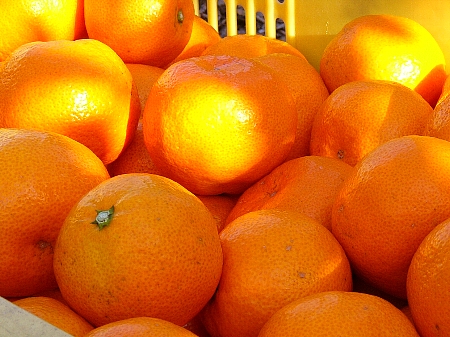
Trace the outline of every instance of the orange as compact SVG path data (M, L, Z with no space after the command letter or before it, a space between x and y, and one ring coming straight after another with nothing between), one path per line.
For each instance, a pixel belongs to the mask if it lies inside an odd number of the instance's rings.
M53 255L56 238L67 214L75 203L92 188L110 177L102 162L85 146L65 136L54 133L21 129L12 129L0 128L0 186L0 217L2 221L2 229L0 233L0 255L2 259L0 266L0 297L19 297L28 296L57 287L53 271Z
M140 119L133 138L129 144L122 152L117 159L107 165L108 172L110 173L111 177L121 174L128 173L147 173L164 175L162 171L156 168L145 145L144 138L142 119Z
M202 55L225 55L246 58L253 58L273 53L285 53L295 55L304 58L304 55L297 49L288 43L284 41L262 35L257 35L239 34L237 35L227 36L222 38L219 42L215 43L208 47L203 51Z
M450 295L448 287L450 283L450 219L446 219L429 233L421 243L414 255L409 268L407 279L407 296L412 318L419 333L422 337L437 336L449 336L450 332Z
M246 190L240 197L225 222L229 223L243 214L260 209L285 209L300 212L316 220L331 231L331 209L335 198L343 182L352 170L351 166L337 159L317 156L305 156L285 162Z
M398 82L418 92L432 107L436 104L446 77L445 62L445 57L440 47L428 30L413 20L400 16L382 15L368 15L362 16L348 22L336 36L327 44L320 61L320 73L330 92L345 83L357 80L386 80Z
M283 162L290 151L294 142L297 124L297 114L293 97L288 88L273 70L258 61L230 56L215 56L211 55L183 60L174 64L164 72L151 89L143 116L144 139L149 153L157 168L164 171L166 176L182 185L195 194L208 195L227 193L238 194Z
M206 48L220 41L221 37L219 33L213 28L209 22L200 17L196 15L194 18L191 35L189 40L182 52L168 65L170 65L181 60L193 57L197 57L201 55Z
M131 74L137 89L138 94L140 102L141 112L143 112L147 98L151 88L156 81L159 77L164 71L164 69L158 67L141 64L132 64L128 63L126 65Z
M273 53L256 58L256 59L270 67L279 74L290 90L295 100L298 116L297 131L294 144L286 160L308 155L310 154L309 147L310 143L312 123L317 112L329 95L328 91L323 81L318 72L305 58L296 56L291 54L277 53Z
M213 295L219 281L222 269L222 252L216 224L210 212L197 197L178 184L165 177L143 173L114 176L92 189L76 204L67 216L54 247L54 271L62 296L72 308L96 327L123 319L144 316L164 319L183 326L193 318Z
M284 307L274 314L261 330L258 337L312 336L339 337L337 336L356 337L364 336L369 337L383 336L410 337L420 337L412 324L400 310L388 302L376 296L354 292L330 291L315 294L295 301Z
M201 312L202 320L208 332L213 336L256 336L263 325L277 310L297 299L315 293L330 290L341 290L350 291L352 287L352 277L349 263L342 248L331 233L315 220L297 212L272 209L251 212L239 217L222 230L220 236L224 257L223 272L215 295Z
M209 333L208 333L201 320L201 315L199 314L182 327L192 332L198 337L211 337Z
M146 64L163 68L172 61L181 53L188 42L191 34L195 14L192 0L154 0L150 1L144 0L84 0L86 30L90 38L98 40L110 46L122 59L126 63L133 63Z
M450 141L450 96L447 96L436 106L431 116L428 118L427 123L425 134L431 136L449 141Z
M446 79L443 85L441 94L440 96L437 104L441 103L450 93L450 74ZM1 67L1 63L0 65Z
M0 61L4 60L17 48L26 43L35 41L70 40L78 39L86 36L86 30L84 22L83 0L41 1L38 2L31 0L18 1L14 0L7 0L0 3L0 11L2 14L2 19L0 22Z
M113 337L122 336L145 337L195 337L196 335L186 329L168 321L156 318L148 317L136 317L113 322L96 328L84 336L87 337Z
M234 206L235 206L239 196L235 195L222 194L220 195L198 195L198 197L210 211L216 221L217 227L219 232L225 227L227 218Z
M312 125L310 149L312 155L324 156L337 158L353 166L358 162L369 152L385 142L391 139L406 135L424 135L427 122L433 111L431 107L419 94L405 86L396 82L377 80L362 80L347 83L341 86L331 93L329 97L321 107L316 115Z
M353 272L364 281L378 289L400 298L406 298L406 278L410 262L420 243L431 230L441 222L450 217L450 177L448 173L450 169L450 142L432 137L411 135L393 139L379 146L365 157L357 164L341 186L332 208L332 232L344 249L352 265Z
M16 49L6 61L0 74L0 127L35 129L60 133L76 140L89 148L106 164L115 160L131 139L137 126L140 111L138 94L131 75L126 66L113 50L99 41L86 39L74 41L60 40L56 41L28 43Z
M14 304L51 324L75 337L82 337L95 328L82 317L76 313L68 306L53 298L49 297L40 296L38 297L27 297L13 302Z

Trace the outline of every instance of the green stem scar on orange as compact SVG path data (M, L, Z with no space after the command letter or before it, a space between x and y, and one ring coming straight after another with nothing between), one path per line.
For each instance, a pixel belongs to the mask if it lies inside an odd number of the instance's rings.
M111 206L111 208L107 210L96 210L97 214L96 218L95 219L91 224L97 224L100 231L104 227L110 224L114 214L114 206Z

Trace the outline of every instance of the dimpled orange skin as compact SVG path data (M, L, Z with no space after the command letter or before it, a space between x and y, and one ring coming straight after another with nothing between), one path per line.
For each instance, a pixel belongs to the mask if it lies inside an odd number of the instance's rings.
M73 41L62 40L45 42L34 42L23 45L17 49L5 63L0 74L0 127L34 129L61 133L80 142L90 148L106 165L116 159L123 149L131 140L137 126L140 114L139 97L131 75L126 66L113 50L101 42L90 39Z
M85 146L67 137L58 134L36 131L0 128L0 186L0 215L2 226L0 233L0 254L2 261L0 265L0 297L15 297L30 296L34 294L56 288L57 286L53 270L53 253L57 236L66 216L74 204L87 192L101 182L109 178L109 174L101 161Z
M77 0L44 1L24 0L20 1L12 0L0 1L0 13L2 13L2 19L0 22L0 61L4 60L17 48L23 44L36 41L45 41L65 39L72 40L86 37L86 32L84 20L83 0Z
M225 55L249 58L254 58L273 53L285 53L295 55L304 58L304 55L296 48L284 41L279 40L262 35L255 35L240 34L236 35L223 37L219 42L215 43L208 47L203 51L202 55Z
M365 15L357 18L347 23L326 47L322 55L320 63L320 73L330 93L342 84L356 80L373 79L397 81L418 92L433 108L441 93L442 86L447 75L445 68L446 64L443 52L433 36L422 26L418 23L405 17L390 15Z
M450 283L450 219L447 219L433 229L422 242L416 252L411 262L408 273L407 284L407 296L411 315L418 331L423 337L442 336L450 336L450 294L447 287Z
M257 61L229 56L202 56L177 62L167 69L153 86L148 98L143 117L144 140L155 166L163 171L166 176L178 182L196 195L209 195L226 193L239 194L285 160L294 143L297 124L297 114L293 97L289 90L273 70Z
M350 174L353 167L337 159L317 156L305 156L291 160L282 164L249 188L242 194L226 219L226 225L245 213L261 209L284 209L298 211L318 221L331 231L331 210L334 199L346 177Z
M437 105L433 111L432 115L428 118L425 133L426 135L450 141L450 96L447 96Z
M353 166L358 162L369 152L388 140L406 135L424 135L427 122L433 111L432 107L416 92L405 86L396 82L377 80L363 80L346 83L331 93L329 97L320 108L315 116L312 126L310 149L312 155L325 156L337 158Z
M188 42L192 31L192 27L195 14L192 0L84 0L85 16L86 27L89 37L101 41L109 46L127 63L147 64L158 67L164 67L172 61L181 53Z
M353 272L371 285L389 294L406 299L406 280L409 265L414 254L423 239L439 223L450 217L450 177L448 173L450 169L450 142L428 136L404 136L386 142L364 157L354 168L342 185L332 207L332 232L344 249L352 265Z
M127 319L110 323L97 328L91 331L83 337L113 337L122 336L145 337L195 337L195 334L175 324L161 319L149 317L137 317L133 318Z
M79 201L68 215L59 235L54 251L55 275L62 295L72 308L96 327L119 320L141 316L155 317L167 320L179 325L184 325L198 313L214 293L220 278L222 267L222 252L216 224L211 214L199 199L180 185L162 176L141 173L117 175L93 189ZM96 220L97 210L109 210L113 205L115 209L111 222L101 229L92 221Z
M372 337L385 336L408 337L420 337L410 321L400 310L385 300L375 296L356 292L329 291L311 295L295 301L284 307L274 314L261 330L258 337L297 337L301 336L334 337L344 336L353 337Z
M224 257L223 273L214 297L201 312L203 324L213 337L218 336L224 337L237 336L245 337L256 336L263 325L274 312L296 299L318 292L330 290L339 290L352 291L352 279L350 265L344 252L332 234L315 220L297 212L272 209L247 213L225 227L220 234Z
M76 313L68 306L53 298L41 296L36 297L27 297L13 302L14 304L31 313L75 337L82 337L95 328L82 317Z
M329 95L328 90L318 72L305 58L290 54L280 53L272 53L267 55L262 56L255 58L270 67L279 73L292 93L296 104L298 116L297 131L294 144L286 160L302 157L310 154L310 148L311 131L314 118L323 103Z

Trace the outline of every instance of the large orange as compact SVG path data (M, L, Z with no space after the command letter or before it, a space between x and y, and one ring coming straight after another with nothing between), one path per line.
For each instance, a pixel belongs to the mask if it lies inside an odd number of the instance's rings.
M17 48L25 43L37 41L47 41L64 39L69 40L79 39L86 36L83 5L84 1L80 0L44 1L25 0L21 1L11 0L4 0L0 2L0 13L2 13L2 20L0 20L0 61L4 60Z
M278 73L279 73L293 95L296 105L298 117L297 130L294 144L286 160L308 155L311 153L309 149L312 125L315 116L322 105L329 95L328 90L318 72L305 58L290 54L280 53L272 53L270 54L258 57L256 59L270 67Z
M318 156L306 156L288 161L280 165L267 175L247 189L239 198L236 204L230 212L225 223L229 223L240 216L249 212L261 209L284 209L300 212L316 220L331 231L331 209L335 198L343 182L352 170L351 166L337 159Z
M209 22L200 17L196 15L194 18L191 35L189 40L182 52L168 65L170 65L181 60L193 57L197 57L201 55L206 48L220 41L221 37L219 33L213 28Z
M196 335L186 329L168 321L156 318L148 317L138 317L134 318L125 319L107 324L96 328L83 337L116 337L120 336L145 337L196 337Z
M411 135L393 139L379 146L360 161L343 183L332 208L332 232L343 247L352 265L352 269L361 279L387 293L402 298L406 298L406 277L411 260L420 243L431 230L441 222L450 217L450 210L448 206L450 202L450 142L432 137Z
M195 14L192 0L84 0L86 30L90 38L99 40L111 47L126 63L133 63L146 64L158 67L164 67L177 57L181 53L188 42L192 31L192 27Z
M439 98L446 75L444 54L433 36L422 26L418 23L405 17L390 15L365 15L357 18L347 23L337 35L332 39L323 52L320 64L320 73L330 92L345 83L357 80L374 79L396 81L416 91L423 96L425 100L434 106Z
M297 212L272 209L250 212L238 218L223 229L220 235L224 257L223 272L215 295L201 312L203 322L211 336L229 337L234 336L247 337L256 336L263 325L277 310L297 299L315 293L330 290L341 290L350 291L352 287L352 277L349 263L342 248L329 230L313 219Z
M0 128L0 201L0 219L1 224L0 239L0 297L15 297L28 296L57 287L53 271L53 257L55 241L66 216L74 204L86 193L101 182L109 178L108 172L101 161L85 146L65 136L58 134L38 131Z
M432 107L417 93L411 89L397 82L378 80L362 80L347 83L334 90L316 114L312 125L310 149L312 155L325 156L337 158L353 166L358 162L369 152L381 144L391 139L406 135L424 135L427 123L433 111Z
M210 212L198 198L180 185L162 176L140 173L115 176L95 187L76 204L66 218L54 249L54 269L56 278L63 297L72 308L96 327L123 319L142 316L161 318L182 326L195 316L213 295L219 281L222 269L222 252L216 224Z
M295 55L304 58L304 55L297 49L288 43L284 41L262 35L257 35L240 34L223 37L220 41L209 46L203 51L202 55L225 55L248 58L253 58L273 53L285 53Z
M433 229L425 238L421 243L414 255L409 268L407 282L407 298L412 317L418 331L422 337L443 336L450 336L450 293L448 287L450 283L450 218L444 221Z
M132 138L136 128L140 114L139 97L131 75L125 64L111 48L96 40L85 39L74 41L63 40L44 42L32 42L17 48L5 62L0 73L0 127L26 128L57 132L75 139L89 148L106 164L115 160Z
M287 305L274 314L261 330L258 337L314 336L319 337L338 337L342 336L351 337L373 337L384 336L407 337L420 337L412 324L402 311L383 299L372 295L354 292L329 291L311 295L293 302Z
M204 56L179 61L168 68L159 78L150 92L143 116L144 137L149 153L157 168L163 170L166 176L178 182L195 194L219 194L223 193L238 194L283 162L290 151L294 142L297 124L297 114L293 97L288 88L273 70L258 61L223 55L225 56Z
M23 309L31 313L75 337L84 337L89 332L95 328L82 317L76 313L69 307L65 304L51 297L37 296L35 297L28 297L14 301L13 303Z

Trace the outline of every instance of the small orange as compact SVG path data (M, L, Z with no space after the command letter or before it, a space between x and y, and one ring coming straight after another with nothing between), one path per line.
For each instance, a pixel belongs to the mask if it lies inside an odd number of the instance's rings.
M234 206L235 206L239 196L235 195L222 194L220 195L198 195L198 197L210 211L216 221L219 233L225 226L227 218Z
M89 37L100 41L111 47L122 59L126 63L146 64L163 68L172 61L182 52L189 40L191 33L195 14L192 0L84 0L85 23Z
M51 297L38 296L36 297L27 297L13 302L14 304L62 330L76 337L84 337L89 332L95 328L82 317L76 313L69 307L65 304Z
M331 233L315 220L297 212L272 209L251 212L239 217L222 230L220 236L224 257L223 272L215 295L201 312L201 318L208 332L213 336L238 336L245 337L256 336L263 325L277 310L297 299L315 293L330 290L341 290L350 291L352 287L352 277L349 263L342 248Z
M407 282L407 296L409 306L414 323L419 333L423 337L440 336L450 336L450 293L448 287L450 283L450 218L444 221L433 229L425 238L421 243L414 255L409 268Z
M346 24L338 34L332 39L323 52L320 62L320 73L330 93L343 84L357 80L386 80L398 82L421 94L430 105L434 107L441 93L442 86L446 78L445 59L442 49L432 35L416 21L400 16L379 14L381 15L365 15L352 20Z
M196 195L209 195L226 193L238 194L283 162L290 151L294 142L297 125L297 114L294 100L288 88L273 70L258 61L224 55L220 56L209 55L179 61L168 68L155 83L150 92L143 116L144 140L155 166L164 172L167 177L178 182Z
M303 57L299 57L291 54L279 53L273 53L266 55L255 58L259 61L270 67L279 74L290 90L295 100L298 116L297 131L294 144L286 160L308 155L310 154L309 146L310 142L312 125L314 118L322 104L329 96L328 90L317 70Z
M123 319L144 316L164 319L182 326L195 317L213 295L219 281L222 269L222 252L216 224L210 212L198 198L176 182L161 176L143 173L117 175L91 189L73 208L68 214L59 234L54 250L54 271L62 296L72 308L96 327Z
M258 337L314 336L319 337L337 337L341 336L352 337L372 337L385 336L408 337L420 337L410 321L400 310L385 300L376 296L362 293L337 291L329 291L311 295L290 303L274 314L261 330Z
M303 54L297 49L288 43L284 41L262 35L257 35L239 34L224 37L219 42L215 43L208 47L203 51L202 55L225 55L246 58L253 58L273 53L285 53L294 55L305 58Z
M116 337L120 336L145 337L196 337L196 335L186 329L168 321L156 318L148 317L135 317L106 324L96 328L83 337Z
M406 299L406 283L408 268L414 254L421 242L432 229L450 216L450 174L450 142L432 137L411 135L393 139L379 146L367 155L355 166L341 186L332 208L332 232L344 249L352 265L353 272L365 282L387 293L400 298Z
M441 94L437 103L437 105L443 101L450 93L450 74L446 79L443 85Z
M86 39L74 41L63 40L44 42L32 42L17 48L5 62L0 73L0 127L34 129L61 133L80 142L89 148L106 164L115 160L130 141L135 131L140 114L139 97L131 75L126 66L114 51L106 45L96 40Z
M334 90L320 108L315 117L312 125L310 149L312 155L325 156L337 158L353 166L358 162L369 152L381 144L391 139L406 135L424 135L427 122L433 111L432 107L416 92L397 82L378 80L362 80L347 83Z
M351 171L351 166L337 159L317 156L305 156L293 159L282 164L246 190L239 198L236 204L231 211L226 221L227 224L248 212L263 209L284 209L300 212L316 220L331 231L331 209L335 198L342 184Z
M138 94L140 102L141 112L143 112L147 98L151 88L156 81L159 77L164 71L164 69L158 67L141 64L134 64L128 63L126 65L131 74L137 89Z
M22 297L57 288L53 270L53 256L56 239L65 218L72 207L84 194L101 182L109 178L109 174L100 159L85 146L65 136L54 133L22 129L0 128L0 186L0 216L2 223L0 234L0 297Z
M145 145L144 139L142 119L140 119L133 138L129 144L122 152L117 159L110 163L106 166L111 177L121 174L130 173L147 173L164 175L162 171L156 168Z
M4 60L17 48L26 43L37 41L66 40L75 40L86 36L86 30L84 20L83 0L42 1L26 0L20 1L12 0L0 1L0 13L2 13L2 19L0 22L0 61Z
M171 64L187 58L196 57L200 56L206 48L220 41L221 37L219 33L213 28L209 22L200 17L196 15L194 18L191 35L189 40L187 44L183 50L168 66L172 65Z

